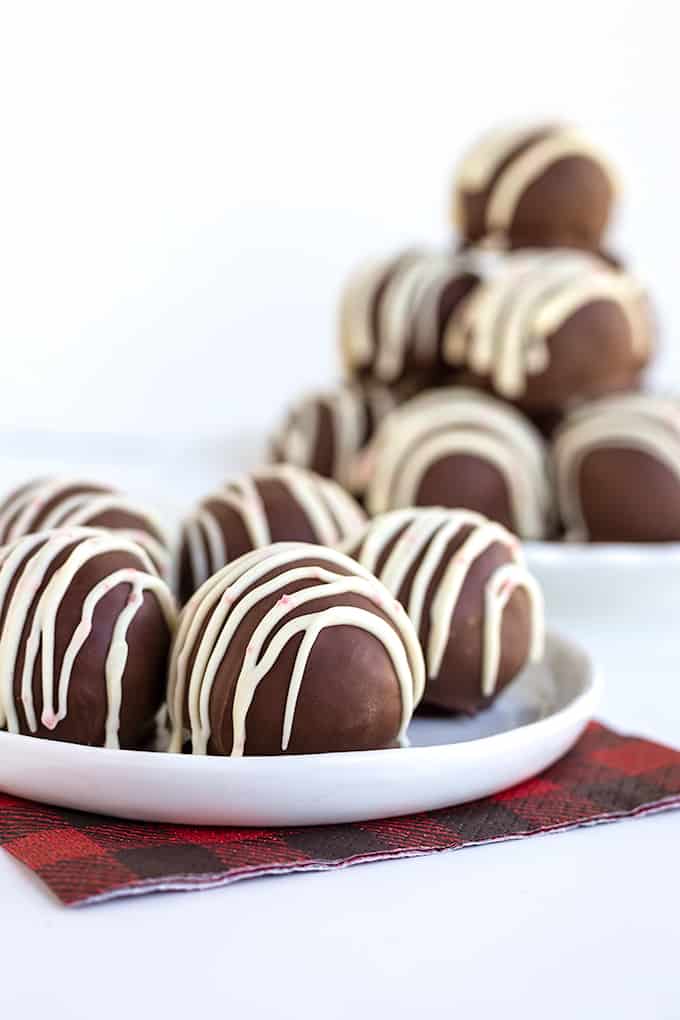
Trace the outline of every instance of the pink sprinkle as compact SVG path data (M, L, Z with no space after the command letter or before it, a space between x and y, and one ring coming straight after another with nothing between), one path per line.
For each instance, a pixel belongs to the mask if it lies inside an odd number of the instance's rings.
M230 589L226 589L222 596L222 600L225 604L229 605L233 604L234 600L234 596Z
M130 606L138 605L141 601L141 597L139 593L131 593L128 598L127 603Z
M283 594L278 601L276 605L287 605L292 604L293 600L291 596L287 594Z
M41 718L42 723L48 730L53 731L56 727L58 720L56 714L52 711L44 711Z
M363 455L359 455L355 458L354 465L354 473L356 481L361 484L368 482L374 469L375 457L372 451L366 451Z
M254 648L253 648L252 644L249 644L246 649L246 655L248 656L252 656L254 652Z

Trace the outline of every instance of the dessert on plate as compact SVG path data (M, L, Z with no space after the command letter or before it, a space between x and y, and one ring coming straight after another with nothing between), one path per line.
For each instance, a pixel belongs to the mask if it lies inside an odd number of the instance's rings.
M141 545L149 555L155 567L162 576L169 577L171 556L167 537L161 525L151 513L114 488L96 482L73 478L56 477L32 480L11 492L0 505L0 546L25 535L57 528L81 526L115 531Z
M348 556L324 547L295 542L258 548L222 569L202 585L182 611L170 664L168 705L172 729L171 750L177 752L187 743L194 754L231 755L276 755L371 749L395 746L404 737L414 709L424 693L424 665L418 639L407 614L382 583Z
M13 733L110 748L143 748L153 735L155 717L164 702L168 653L176 616L173 595L143 548L117 532L75 527L26 535L0 548L0 727Z
M424 653L427 678L423 702L443 709L471 713L487 706L527 663L542 659L544 643L544 616L540 588L525 566L519 540L501 525L471 511L409 508L379 515L367 524L357 541L350 542L350 554L365 567L375 573L406 610L419 637Z
M281 541L307 542L332 546L356 532L365 520L364 512L352 496L334 481L294 465L285 464L266 466L228 482L220 489L204 498L183 522L178 567L178 588L181 601L185 602L203 583L225 565L247 552Z

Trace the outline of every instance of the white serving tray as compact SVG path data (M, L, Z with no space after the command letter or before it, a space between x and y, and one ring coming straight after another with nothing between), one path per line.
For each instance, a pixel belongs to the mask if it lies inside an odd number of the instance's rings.
M204 757L101 749L0 733L0 789L8 793L58 806L140 820L201 825L280 826L323 824L373 819L451 806L495 793L539 773L560 758L576 742L599 702L601 684L588 657L579 647L555 636L549 638L545 662L528 668L486 711L473 718L416 718L409 731L409 748L317 755L232 758Z
M680 609L680 543L630 543L626 544L534 542L527 542L524 546L529 567L542 586L549 619L574 626L580 623L639 629L651 625L662 627L670 623L675 629Z

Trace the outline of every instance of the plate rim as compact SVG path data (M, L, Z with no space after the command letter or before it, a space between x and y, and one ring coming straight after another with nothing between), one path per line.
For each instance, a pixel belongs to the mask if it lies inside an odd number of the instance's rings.
M662 558L666 564L669 560L680 565L680 542L670 542L629 543L579 542L535 540L526 540L522 544L530 564L537 563L541 565L563 563L582 565L588 567L601 567L603 563L629 565L657 566Z

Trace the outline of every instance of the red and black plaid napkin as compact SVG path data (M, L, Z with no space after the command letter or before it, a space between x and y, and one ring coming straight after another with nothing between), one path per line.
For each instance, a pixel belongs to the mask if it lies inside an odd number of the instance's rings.
M76 905L140 893L208 888L258 876L343 867L353 864L430 853L559 830L680 807L680 752L646 740L620 735L594 722L571 752L541 776L495 796L453 808L389 820L308 828L270 829L199 828L129 822L79 812L46 807L0 794L0 845L38 875L63 904Z

